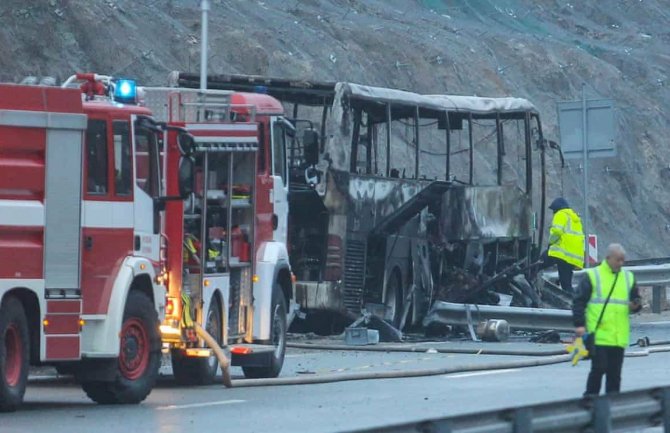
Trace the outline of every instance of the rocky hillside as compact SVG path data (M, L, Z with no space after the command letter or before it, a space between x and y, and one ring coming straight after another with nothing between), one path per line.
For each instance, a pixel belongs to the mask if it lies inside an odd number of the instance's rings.
M526 97L536 104L544 117L546 137L557 139L556 101L579 98L582 83L586 83L589 96L616 100L618 157L593 161L590 168L591 224L603 244L621 240L635 257L670 256L666 245L670 239L670 149L666 149L670 108L670 0L212 0L210 72L244 73L326 80L343 80L401 88L419 92ZM197 71L199 58L199 0L3 0L0 4L0 80L19 81L27 75L53 75L61 79L76 71L89 70L104 73L137 77L142 83L163 85L169 70ZM563 194L579 211L582 207L580 162L572 161L564 170L552 162L550 195Z

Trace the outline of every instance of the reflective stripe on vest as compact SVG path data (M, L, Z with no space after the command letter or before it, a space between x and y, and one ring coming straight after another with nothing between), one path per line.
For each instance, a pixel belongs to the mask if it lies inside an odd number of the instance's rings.
M551 245L549 249L550 252L553 251L575 259L578 260L582 261L583 257L574 254L566 250L555 245Z

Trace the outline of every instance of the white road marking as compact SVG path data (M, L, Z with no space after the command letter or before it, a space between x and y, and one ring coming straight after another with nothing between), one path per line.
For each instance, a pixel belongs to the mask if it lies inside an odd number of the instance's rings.
M293 358L309 356L313 355L314 354L306 353L295 353L291 354L285 354L285 358Z
M503 369L499 370L494 370L475 372L467 373L453 374L445 375L442 377L446 379L457 378L461 378L479 376L507 373L519 371L521 369Z
M173 410L184 409L205 407L225 405L232 404L237 404L246 402L246 400L226 400L220 401L199 403L180 405L176 405L160 406L155 409L159 410Z

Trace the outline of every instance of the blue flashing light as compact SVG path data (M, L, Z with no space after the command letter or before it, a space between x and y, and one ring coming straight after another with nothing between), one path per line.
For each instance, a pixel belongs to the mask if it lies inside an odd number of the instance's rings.
M265 94L269 93L268 92L268 87L260 85L258 85L254 87L254 93Z
M135 103L137 96L137 88L135 80L125 79L119 79L116 83L114 93L114 100L118 102L125 103Z

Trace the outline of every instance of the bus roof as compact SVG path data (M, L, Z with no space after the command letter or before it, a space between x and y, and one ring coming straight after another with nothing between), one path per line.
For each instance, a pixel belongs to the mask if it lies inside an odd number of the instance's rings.
M424 95L401 90L369 86L352 83L338 83L335 90L341 89L351 97L358 99L404 105L418 106L424 108L437 111L462 112L470 112L483 115L497 113L505 114L530 112L537 113L536 107L526 99L509 97L499 98L453 95Z
M456 95L425 95L403 90L370 86L347 82L325 82L268 77L253 75L226 75L208 75L208 88L246 92L256 92L261 88L266 93L283 102L314 106L331 105L338 90L355 99L373 102L383 102L407 106L418 106L427 110L472 113L482 115L506 114L537 113L536 107L527 99L506 97L500 98ZM170 75L175 85L186 87L199 87L199 75L175 71Z

